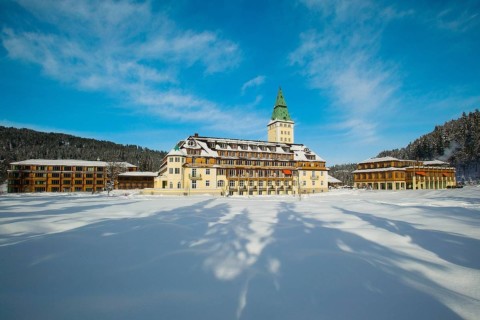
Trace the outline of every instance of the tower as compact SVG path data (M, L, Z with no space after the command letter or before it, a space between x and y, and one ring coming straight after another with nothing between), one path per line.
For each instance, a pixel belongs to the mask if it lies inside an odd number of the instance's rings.
M268 142L274 142L293 144L294 142L294 121L290 117L285 99L284 99L281 86L278 91L274 108L271 119L267 126L268 130Z

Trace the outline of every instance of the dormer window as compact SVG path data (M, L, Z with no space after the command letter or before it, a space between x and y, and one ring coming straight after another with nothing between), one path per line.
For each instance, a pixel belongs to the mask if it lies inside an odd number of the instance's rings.
M195 147L196 146L196 142L193 140L188 140L188 143L187 143L189 147Z

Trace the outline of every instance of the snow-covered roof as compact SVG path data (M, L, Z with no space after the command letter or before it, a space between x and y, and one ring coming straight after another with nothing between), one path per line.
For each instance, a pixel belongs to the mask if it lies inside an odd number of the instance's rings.
M166 155L169 156L186 156L186 154L185 150L183 150L178 148L174 148Z
M63 159L65 160L45 159L31 159L10 163L13 165L25 165L48 166L86 166L103 167L107 167L109 164L109 162L99 161L75 160L71 160ZM131 167L137 167L127 162L117 162L118 166Z
M410 161L408 160L401 160L393 157L387 156L388 157L372 158L368 159L361 162L359 162L359 164L370 163L384 162L391 161Z
M328 183L342 183L342 181L335 178L335 177L328 175Z
M382 168L368 169L354 170L353 173L370 173L379 172L398 171L406 171L406 169L405 168L393 167L390 167L386 168Z
M449 165L449 163L443 161L437 160L433 160L429 161L423 161L423 164L426 166L432 166L445 165Z
M185 156L188 154L186 149L201 150L199 156L218 157L218 150L233 151L252 151L264 153L289 154L293 154L295 161L318 161L325 162L325 160L302 144L289 144L254 140L232 139L225 138L203 137L195 135L187 138L179 143L176 148L172 149L168 154L168 156L177 155ZM236 156L227 156L231 158Z
M123 176L140 177L156 177L158 176L158 172L149 172L136 171L132 172L127 172L119 174L119 176Z

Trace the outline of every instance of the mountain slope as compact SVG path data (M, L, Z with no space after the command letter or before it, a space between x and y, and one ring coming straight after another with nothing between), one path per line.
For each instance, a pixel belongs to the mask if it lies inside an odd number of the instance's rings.
M477 110L468 114L464 113L459 119L449 121L441 126L436 126L432 132L422 136L409 144L405 148L382 151L377 157L391 156L402 159L409 159L428 160L437 159L449 162L457 168L457 176L461 179L480 179L480 111Z
M95 160L99 159L105 161L125 161L133 164L139 166L139 170L146 171L155 171L159 169L162 160L167 152L152 150L135 145L126 145L116 144L112 142L77 137L70 135L58 133L50 133L40 132L28 129L9 128L0 126L0 182L6 180L6 172L10 162L32 159L72 159Z

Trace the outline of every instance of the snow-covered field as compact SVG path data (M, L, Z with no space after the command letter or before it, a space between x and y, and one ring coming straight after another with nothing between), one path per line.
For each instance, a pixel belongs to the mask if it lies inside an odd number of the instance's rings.
M343 190L303 198L285 197L228 198L200 197L171 197L130 195L48 194L0 195L0 319L353 319L480 319L480 187L471 187L456 190L384 192Z

